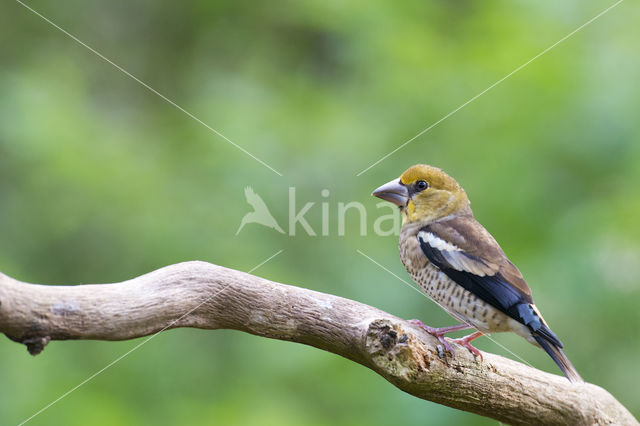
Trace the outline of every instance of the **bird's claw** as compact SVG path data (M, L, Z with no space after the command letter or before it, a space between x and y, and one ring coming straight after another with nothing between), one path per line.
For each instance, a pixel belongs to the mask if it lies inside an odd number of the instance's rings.
M446 351L447 350L450 354L451 352L452 357L455 357L455 352L453 348L449 343L444 336L436 336L443 345Z
M413 319L406 321L412 324L416 325L435 337L440 341L445 350L449 352L455 358L455 352L454 350L447 340L445 340L444 334L441 329L431 327L424 324L418 319Z
M420 320L416 319L411 319L406 321L411 324L416 325L426 330L431 328L422 323Z
M482 354L478 349L471 345L471 343L465 338L454 339L446 338L452 343L458 344L468 349L474 356L475 357L479 357L482 362L483 358Z

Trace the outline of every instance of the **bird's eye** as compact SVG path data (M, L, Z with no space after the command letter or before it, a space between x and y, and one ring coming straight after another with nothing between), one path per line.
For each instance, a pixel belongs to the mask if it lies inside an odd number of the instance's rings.
M416 188L419 192L420 191L427 189L428 187L429 186L427 182L423 180L420 180L416 182Z

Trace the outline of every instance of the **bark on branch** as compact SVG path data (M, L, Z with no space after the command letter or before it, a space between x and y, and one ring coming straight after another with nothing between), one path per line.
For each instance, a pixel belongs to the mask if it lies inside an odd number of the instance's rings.
M206 329L234 329L261 336L307 344L339 355L370 368L400 389L417 397L496 419L511 424L638 424L632 415L604 389L591 384L571 384L565 378L540 371L497 355L485 353L483 362L477 361L464 349L459 346L455 358L438 352L438 340L404 320L364 304L335 296L274 282L244 273L203 262L187 262L169 266L122 283L67 286L51 286L23 283L0 273L0 331L12 340L25 344L32 355L40 353L49 341L73 339L124 340L152 334L168 328L191 327Z

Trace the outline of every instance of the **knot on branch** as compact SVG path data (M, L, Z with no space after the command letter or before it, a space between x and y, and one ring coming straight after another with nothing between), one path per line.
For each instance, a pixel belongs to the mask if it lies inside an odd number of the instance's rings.
M25 344L29 353L34 356L35 356L42 352L47 344L50 342L51 338L50 336L41 336L39 337L35 337L23 339L21 343Z
M36 335L37 332L33 330L28 331L30 332L17 336L5 332L6 337L15 342L20 343L26 345L29 354L35 356L39 354L43 351L45 347L52 339L52 337L48 335Z
M387 320L380 319L370 323L366 336L365 349L376 366L387 374L400 380L414 381L420 373L430 371L432 360L432 354L417 345L412 334L406 333L400 324Z

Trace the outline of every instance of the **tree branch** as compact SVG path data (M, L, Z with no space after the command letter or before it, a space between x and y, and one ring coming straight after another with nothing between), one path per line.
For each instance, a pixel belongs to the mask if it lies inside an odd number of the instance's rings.
M361 303L331 295L273 282L241 272L202 262L186 262L166 267L122 283L72 286L50 286L22 283L0 273L0 331L12 340L25 344L32 355L40 353L49 341L75 339L124 340L152 334L169 328L188 327L207 329L234 329L261 336L306 344L337 354L370 368L400 389L417 397L514 424L638 424L632 415L604 389L591 384L572 384L565 378L540 371L497 355L484 353L484 361L477 361L460 346L454 359L439 352L437 339L402 319Z

